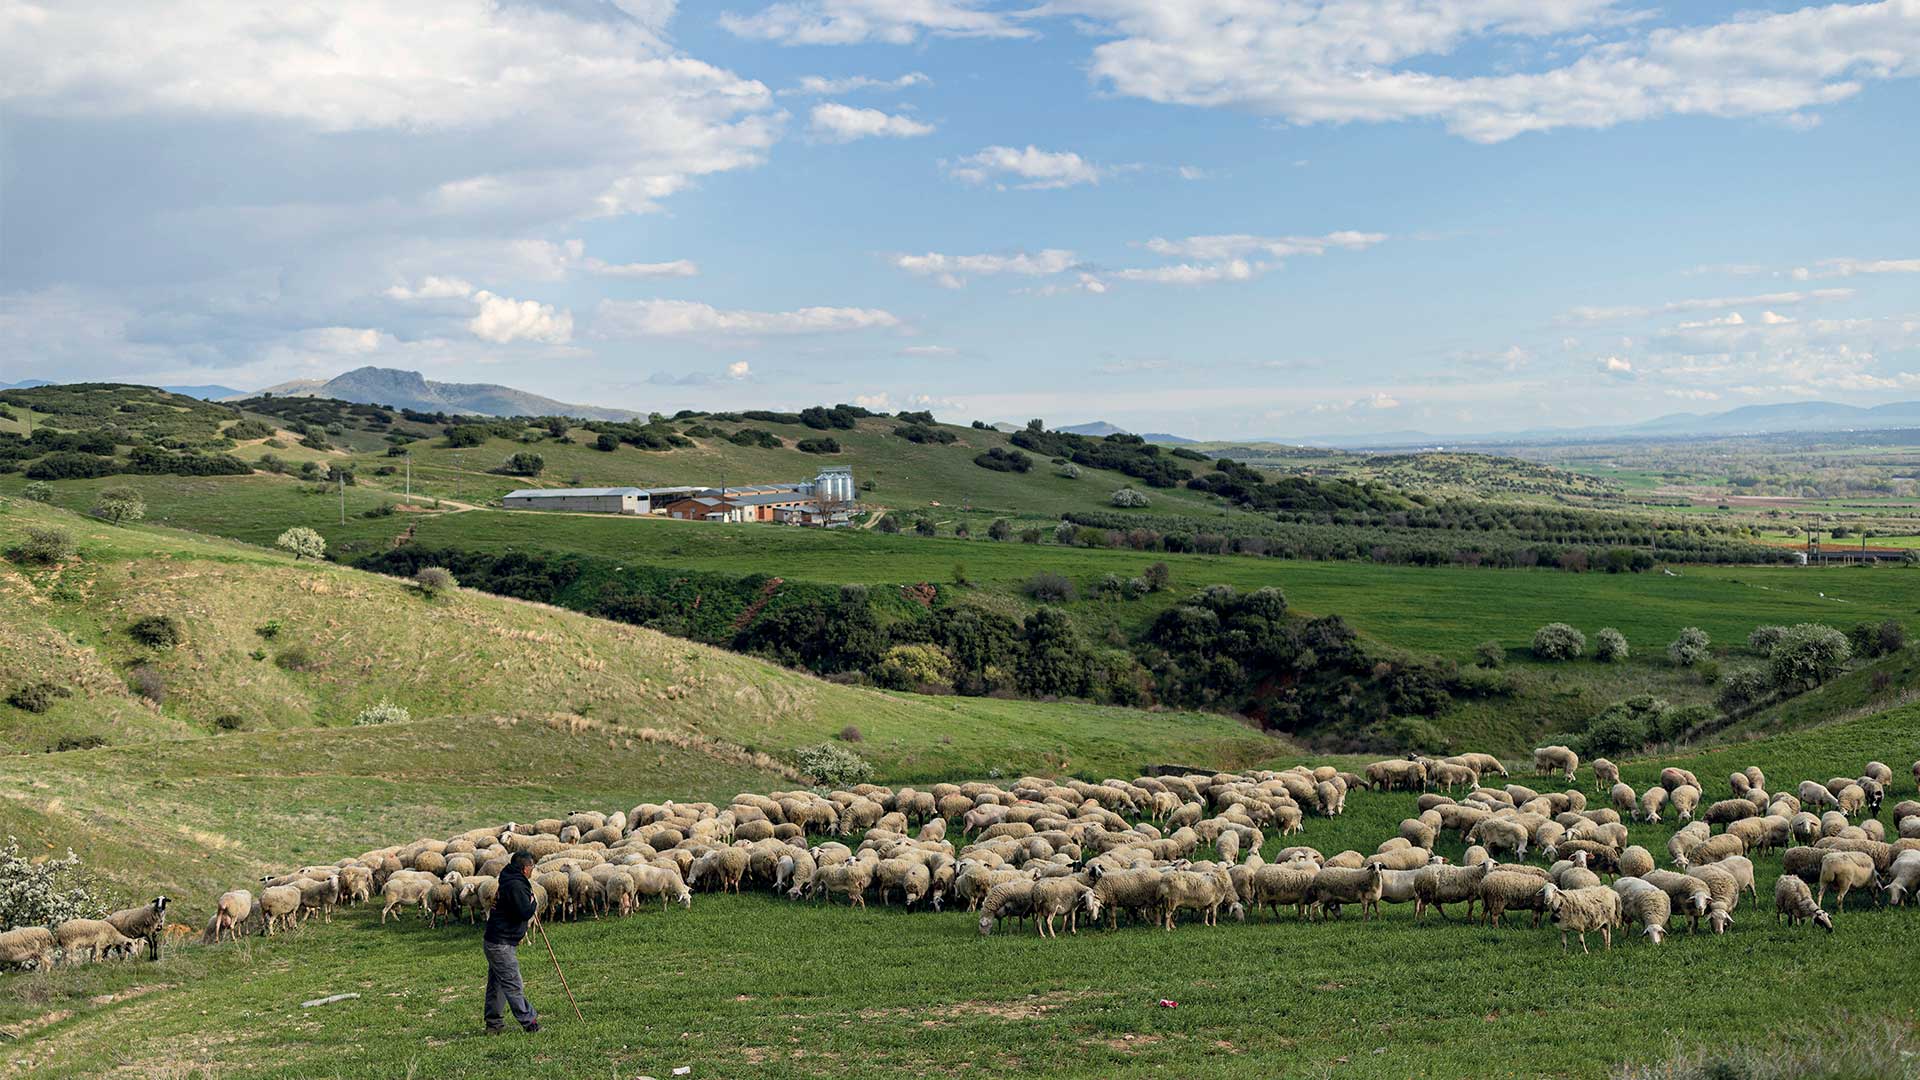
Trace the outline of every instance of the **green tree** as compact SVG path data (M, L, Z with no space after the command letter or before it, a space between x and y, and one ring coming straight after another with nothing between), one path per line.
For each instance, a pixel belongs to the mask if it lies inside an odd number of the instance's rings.
M44 481L32 481L25 486L22 493L24 497L31 501L41 503L50 503L53 498L53 487Z
M1670 643L1667 651L1670 660L1678 666L1689 667L1711 656L1711 643L1708 633L1697 627L1683 628L1674 641Z
M545 462L542 455L527 450L511 455L506 461L503 468L506 473L517 476L536 477L544 470Z
M1586 645L1585 635L1567 623L1551 623L1538 628L1532 641L1532 652L1540 659L1562 661L1576 658L1584 653Z
M1007 541L1012 535L1012 525L1005 519L995 519L988 528L988 535L991 540L998 541Z
M1595 638L1595 656L1597 660L1607 663L1621 662L1627 659L1630 653L1628 642L1624 635L1616 628L1608 627L1597 631Z
M1783 693L1793 693L1816 687L1841 671L1852 656L1852 647L1845 634L1834 628L1818 624L1805 623L1789 627L1775 645L1769 659L1768 673L1772 686Z
M276 540L276 546L293 554L296 562L303 558L320 559L324 557L327 547L325 539L313 529L302 526L297 526L284 531Z
M139 491L129 486L115 486L104 489L100 492L92 509L94 515L119 525L145 518L146 505Z

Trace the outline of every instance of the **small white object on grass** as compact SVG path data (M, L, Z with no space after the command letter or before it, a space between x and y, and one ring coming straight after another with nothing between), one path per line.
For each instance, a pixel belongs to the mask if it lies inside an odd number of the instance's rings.
M349 993L337 994L300 1003L302 1008L309 1008L328 1004L344 1000L360 998L360 993Z

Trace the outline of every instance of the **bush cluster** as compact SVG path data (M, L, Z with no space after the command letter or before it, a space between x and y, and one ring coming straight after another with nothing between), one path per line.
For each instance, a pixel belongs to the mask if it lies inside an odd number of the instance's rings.
M73 918L98 918L108 911L91 875L77 855L69 850L64 857L56 859L30 859L22 855L17 838L9 835L0 849L0 927L50 926Z

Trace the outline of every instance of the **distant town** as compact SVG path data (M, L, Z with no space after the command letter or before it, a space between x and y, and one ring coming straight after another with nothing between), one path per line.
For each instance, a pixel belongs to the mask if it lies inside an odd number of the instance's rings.
M846 527L852 523L858 497L851 468L825 468L809 481L714 487L688 486L521 489L502 497L506 509L657 516L680 520L732 523L770 523L823 528Z

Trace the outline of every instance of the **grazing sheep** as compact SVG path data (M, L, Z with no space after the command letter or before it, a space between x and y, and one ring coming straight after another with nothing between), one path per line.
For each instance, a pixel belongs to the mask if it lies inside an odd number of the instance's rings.
M1468 766L1441 761L1430 763L1427 767L1429 785L1437 787L1444 786L1450 793L1457 786L1463 785L1471 788L1478 785L1480 778L1479 773Z
M1689 784L1683 784L1671 790L1669 799L1675 810L1679 821L1684 823L1692 821L1702 793L1699 787Z
M1647 849L1637 845L1625 847L1619 858L1619 874L1624 877L1641 878L1656 868L1655 859Z
M121 951L132 952L136 942L122 934L108 920L84 919L63 920L53 931L54 940L68 965L80 964L80 954L84 951L93 959L102 959L111 953Z
M1123 911L1138 921L1157 920L1157 913L1164 904L1166 895L1166 880L1159 871L1145 867L1108 871L1102 874L1093 886L1099 905L1107 913L1109 929L1117 929L1118 915ZM1256 875L1269 867L1263 866L1255 871Z
M1832 917L1818 906L1807 884L1796 876L1782 874L1776 882L1775 892L1776 900L1775 923L1779 922L1781 916L1785 914L1789 926L1794 926L1803 921L1809 921L1831 933L1833 929Z
M1395 870L1411 870L1423 867L1433 860L1433 854L1426 849L1408 846L1368 856L1364 861L1367 865L1378 864L1384 869Z
M1690 786L1700 790L1704 790L1696 775L1688 770L1676 767L1667 767L1662 770L1659 780L1662 787L1671 792L1682 786Z
M1403 760L1385 760L1371 763L1363 770L1369 786L1375 790L1419 790L1426 785L1426 769L1419 762Z
M1623 877L1614 883L1613 890L1620 895L1623 924L1639 923L1643 928L1643 933L1653 945L1662 944L1671 914L1671 900L1664 891L1636 877Z
M1831 851L1821 859L1819 878L1819 892L1815 903L1824 908L1824 900L1829 887L1836 891L1836 912L1843 912L1845 895L1854 889L1871 888L1878 890L1880 881L1871 856L1859 851Z
M1453 867L1442 864L1432 864L1420 869L1415 879L1416 920L1422 918L1427 907L1431 906L1442 918L1446 918L1443 904L1465 902L1467 906L1467 920L1473 919L1473 903L1479 898L1482 880L1498 866L1490 859L1477 865L1468 867Z
M46 970L51 965L55 942L53 932L44 927L24 926L0 933L0 965L10 965L23 966L31 962L36 970Z
M1697 931L1699 919L1708 915L1711 902L1711 892L1707 883L1695 877L1664 870L1655 870L1644 876L1643 880L1667 893L1673 909L1687 916L1689 920L1689 933Z
M166 928L166 912L171 899L163 894L155 897L145 905L116 911L106 916L105 920L123 935L131 939L147 941L150 956L158 960L161 940Z
M1591 764L1594 774L1594 791L1600 791L1620 781L1619 767L1606 758L1596 758Z
M1892 906L1903 906L1905 899L1915 894L1916 890L1920 890L1920 850L1908 850L1900 853L1891 864L1883 894L1888 904Z
M1175 870L1166 874L1167 884L1163 909L1166 930L1172 930L1179 910L1201 911L1204 925L1217 925L1219 911L1224 904L1236 919L1244 919L1244 909L1235 895L1230 881L1224 872L1215 873L1190 870ZM1373 899L1377 904L1378 892L1377 887Z
M1535 772L1539 775L1563 774L1566 781L1573 782L1580 759L1575 752L1562 744L1538 748L1533 751Z
M670 903L679 903L682 907L690 910L692 897L691 891L677 871L657 866L629 866L626 871L634 884L636 903L658 897L661 902L663 912L667 910ZM804 885L796 884L790 898L798 898L798 892Z
M1708 918L1711 929L1716 934L1723 933L1732 926L1731 914L1737 907L1741 885L1735 875L1718 865L1690 867L1685 874L1706 884L1709 891L1709 903Z
M1524 824L1511 818L1487 818L1474 825L1469 831L1466 839L1481 843L1491 852L1511 852L1516 860L1524 859L1531 833Z
M245 889L227 891L221 895L202 939L203 944L217 944L223 932L233 939L238 937L237 927L252 915L254 903L252 894Z
M1369 918L1376 909L1384 887L1383 869L1377 865L1360 868L1336 867L1330 865L1319 870L1309 890L1309 902L1318 906L1322 916L1338 917L1341 906L1347 904L1360 904L1363 908L1363 917Z
M1713 864L1731 856L1743 856L1747 847L1738 835L1723 833L1710 838L1686 850L1674 860L1674 865L1684 870L1693 866Z
M1615 782L1610 789L1610 802L1613 808L1620 814L1627 817L1633 816L1639 805L1637 794L1630 785L1620 782Z
M1736 797L1745 797L1752 788L1752 784L1744 772L1735 772L1729 776L1729 786L1731 794Z
M1835 810L1839 809L1839 802L1834 792L1816 781L1807 780L1800 783L1797 790L1797 794L1803 806Z
M1023 918L1033 913L1035 882L1028 880L1002 883L993 887L982 903L978 923L979 933L983 936L991 934L1001 920L1007 918ZM829 868L829 872L840 868Z
M1570 930L1578 934L1585 955L1589 952L1584 934L1598 929L1607 949L1611 949L1611 929L1622 922L1621 896L1612 889L1602 886L1568 891L1549 885L1546 903L1555 925L1560 928L1563 951L1567 948L1566 935Z
M1490 754L1475 752L1470 752L1457 755L1447 760L1473 768L1482 777L1496 774L1504 778L1509 775L1508 770L1498 758Z
M1093 890L1072 877L1046 879L1035 883L1032 889L1032 906L1037 931L1043 936L1058 936L1054 925L1056 918L1066 916L1070 934L1076 934L1077 915L1084 910L1091 921L1096 923L1101 907L1101 900Z
M290 885L268 887L261 892L259 907L265 918L262 934L270 936L277 926L292 930L301 905L301 891ZM419 903L424 900L428 886L434 879L425 874L417 877L396 875L388 881L382 895L388 898L388 906L381 911L383 925L387 913L402 903ZM400 898L403 892L407 894L407 899Z
M864 894L872 881L874 863L865 861L858 861L820 867L815 874L810 893L827 895L830 903L834 895L846 895L850 905L865 908Z
M1671 860L1677 865L1683 865L1688 852L1711 837L1710 827L1701 822L1694 822L1682 828L1669 838L1668 847Z
M1711 825L1725 825L1752 817L1760 816L1761 809L1745 798L1736 798L1716 802L1710 805L1702 818Z
M1916 788L1920 790L1920 760L1916 760L1912 767L1911 774L1915 782Z
M1857 783L1847 783L1835 795L1839 811L1849 818L1859 816L1866 809L1868 800L1866 790Z
M1660 812L1669 799L1669 792L1665 787L1655 786L1648 789L1642 794L1640 802L1640 816L1643 821L1656 824L1661 821Z
M1504 913L1508 910L1533 912L1533 927L1537 929L1542 917L1547 911L1547 891L1550 883L1543 878L1527 873L1519 873L1503 867L1486 875L1481 882L1480 900L1482 908L1483 920L1488 926L1497 927L1501 925Z

